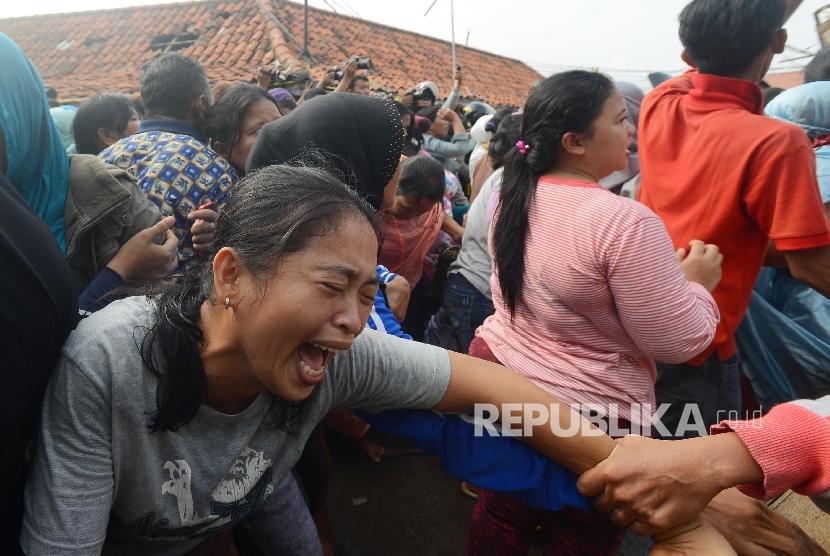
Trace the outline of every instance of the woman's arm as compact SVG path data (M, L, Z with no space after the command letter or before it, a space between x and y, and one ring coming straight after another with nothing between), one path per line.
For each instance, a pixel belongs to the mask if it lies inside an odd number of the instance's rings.
M463 237L466 229L458 224L451 215L444 213L443 222L440 229L450 235L455 243L461 245Z
M453 77L453 87L450 94L442 106L442 108L450 110L455 110L460 97L462 81L463 78L460 70L455 70Z
M803 494L814 495L830 492L830 396L814 401L801 401L777 406L765 416L752 421L725 421L712 428L713 436L675 441L662 441L632 436L622 439L610 458L580 478L579 488L587 496L599 496L596 501L599 509L609 511L619 508L621 515L666 526L674 524L702 511L720 491L740 485L744 492L759 498L772 498L791 488ZM632 529L641 534L651 532L649 527L638 525ZM663 513L655 516L652 510L659 505Z
M469 139L466 133L461 134L452 135L451 142L430 136L426 136L426 140L424 146L425 150L431 154L451 158L461 157L471 150L469 143Z
M434 409L468 412L477 404L491 404L500 410L504 404L517 404L517 410L513 415L518 417L511 428L528 430L522 439L536 450L573 471L580 473L594 462L600 462L610 455L616 445L614 440L602 433L568 406L542 390L525 378L504 367L463 355L449 352L452 369L449 385L443 398ZM694 515L686 522L671 528L666 527L654 528L656 545L654 554L672 554L675 547L683 547L688 554L734 554L720 535L707 523ZM533 403L537 408L548 407L554 413L553 430L547 419L533 419ZM505 415L501 414L502 431L505 427ZM654 507L653 511L660 511L661 507Z
M99 554L104 541L112 503L114 483L111 444L111 414L109 385L97 381L64 355L51 379L45 396L40 430L36 440L32 468L26 487L25 508L21 538L21 546L26 554Z
M508 418L503 406L513 404L510 416L516 418L511 428L521 432L522 439L541 453L577 473L583 473L609 456L617 444L566 404L547 393L522 376L502 366L448 351L452 369L448 388L444 396L434 409L444 411L474 413L478 404L481 411L484 403L497 408L503 429ZM537 411L548 413L552 421L542 414L525 425L525 417L535 418L530 412Z
M665 363L680 363L690 360L707 348L714 338L720 315L714 299L702 285L688 281L680 267L676 253L663 223L656 217L642 219L618 236L605 255L608 281L620 319L626 331L638 347L646 356ZM690 253L689 258L699 255Z

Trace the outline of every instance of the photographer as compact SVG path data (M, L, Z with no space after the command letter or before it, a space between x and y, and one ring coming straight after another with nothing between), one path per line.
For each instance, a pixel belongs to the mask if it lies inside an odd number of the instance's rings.
M444 108L432 107L421 109L418 115L427 119L431 124L424 136L424 150L443 164L445 169L453 173L458 172L459 166L456 158L462 157L471 151L472 147L469 135L466 131L459 115L454 111ZM451 128L453 133L449 141L445 140Z
M404 104L412 108L413 111L417 111L422 108L427 108L433 106L439 95L439 91L438 87L434 82L426 81L421 83L416 87L407 91L401 96L400 101ZM454 110L460 97L462 81L463 80L460 66L456 66L456 69L453 75L453 87L448 97L441 107L444 108Z
M359 58L353 57L347 61L343 70L343 76L334 92L346 92L368 96L372 94L369 84L369 78L362 74L356 75L359 68Z

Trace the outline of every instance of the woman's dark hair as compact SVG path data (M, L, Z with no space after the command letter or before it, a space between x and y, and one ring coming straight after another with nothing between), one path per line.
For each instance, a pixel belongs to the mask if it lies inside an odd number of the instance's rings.
M211 147L219 141L229 154L239 141L243 131L242 126L248 110L259 100L265 100L277 106L276 102L266 90L258 86L245 83L240 83L230 87L224 91L219 99L207 113L205 121L205 135L209 139Z
M804 79L805 83L809 83L819 81L826 81L830 80L830 49L824 48L808 63L804 70Z
M235 249L244 267L261 286L256 294L259 299L267 295L266 285L287 255L305 250L318 238L338 233L350 217L369 222L381 245L380 217L361 197L324 170L285 166L268 166L250 174L236 185L233 194L217 220L212 251L216 252L226 247ZM209 384L201 358L206 338L200 324L201 308L205 302L219 304L213 289L212 255L189 271L182 280L158 296L156 325L148 331L140 346L142 361L158 379L157 406L149 425L150 431L175 431L192 420L208 393ZM301 419L304 402L292 403L274 395L271 411L275 426L288 432Z
M99 128L107 128L123 134L135 112L132 102L125 94L116 92L97 94L88 99L80 106L72 123L72 132L75 139L76 150L80 154L90 154L97 155L102 150L98 132Z
M784 92L784 89L776 87L769 87L762 90L764 102L765 107L771 102L778 96Z
M407 159L401 164L401 173L397 188L397 195L409 198L420 199L425 198L436 203L441 201L445 192L445 174L443 165L432 157L420 156L415 156Z
M318 96L322 96L327 94L330 92L324 88L315 87L305 92L304 97L304 101L307 101Z
M416 156L421 150L424 142L423 133L416 124L414 112L409 107L398 101L393 102L401 117L410 116L410 124L405 130L405 142L402 151L403 155L409 157Z
M131 99L131 101L133 108L141 120L146 119L146 110L143 102L141 97Z
M434 123L439 111L442 108L439 106L433 106L420 109L417 114L422 117L427 119L432 123Z
M408 115L412 118L414 115L411 109L399 101L394 101L393 99L393 104L398 111L401 117L402 118Z
M515 110L510 108L498 110L488 124L488 128L485 129L491 130L494 134L497 130L498 132L498 127L505 118L514 114Z
M401 153L406 156L416 156L422 150L425 139L424 136L429 130L437 115L439 108L438 106L422 108L412 119L410 126L407 131L407 140Z
M290 112L296 109L298 104L292 99L287 98L275 102L282 115L282 110L287 110Z
M513 318L515 314L517 303L521 300L525 270L525 245L529 210L539 177L557 166L563 137L570 132L590 137L593 133L595 120L600 116L606 102L616 89L612 81L603 74L577 70L556 74L542 81L529 95L522 118L520 138L528 147L527 155L523 155L515 144L503 157L504 170L497 218L493 232L494 256L494 270L497 271L501 293Z
M512 114L512 113L501 120L498 126L498 131L494 134L489 143L488 153L494 170L501 168L504 164L506 156L519 140L521 123L522 118L520 114Z

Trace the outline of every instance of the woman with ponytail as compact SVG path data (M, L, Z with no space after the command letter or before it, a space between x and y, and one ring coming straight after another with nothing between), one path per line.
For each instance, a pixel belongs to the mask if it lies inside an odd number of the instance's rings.
M592 405L610 434L648 425L654 408L655 360L683 362L705 349L714 337L720 314L710 292L719 284L721 256L715 246L694 242L689 250L676 253L661 219L641 204L617 196L601 187L599 180L628 166L629 148L635 129L627 120L622 94L605 75L573 70L547 78L531 93L522 115L520 139L505 156L501 191L489 242L494 261L492 292L496 313L482 325L470 347L470 355L506 365L572 406ZM570 508L557 512L540 511L508 495L482 491L467 538L469 554L526 554L539 523L545 528L545 554L614 554L625 530L604 514Z

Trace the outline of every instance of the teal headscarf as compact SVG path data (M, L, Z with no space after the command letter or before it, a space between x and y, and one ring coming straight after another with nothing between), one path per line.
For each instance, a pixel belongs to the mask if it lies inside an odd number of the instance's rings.
M69 174L69 161L59 135L51 118L42 80L39 73L17 44L4 34L0 32L0 66L2 73L0 80L0 126L5 137L7 161L6 177L38 216L42 218L54 234L62 250L66 252L65 241L64 216Z

